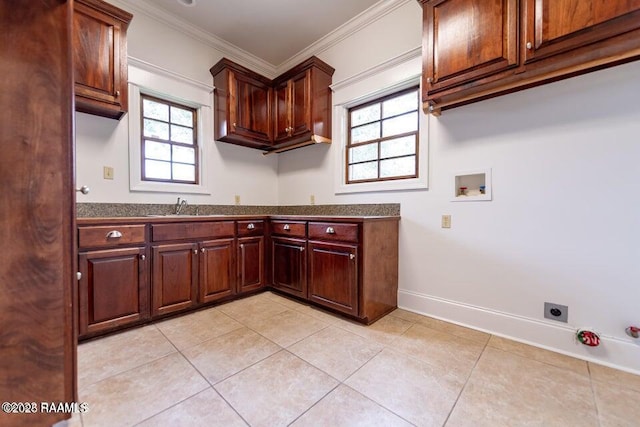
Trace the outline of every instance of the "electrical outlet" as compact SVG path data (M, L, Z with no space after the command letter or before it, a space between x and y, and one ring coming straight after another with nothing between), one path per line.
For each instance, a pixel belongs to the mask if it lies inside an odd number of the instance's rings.
M234 196L235 204L236 205L240 205L241 203L240 199L240 195L236 195Z
M544 317L549 319L566 323L568 322L568 306L553 303L545 302L544 305Z
M114 169L113 167L105 166L103 168L103 178L109 180L113 180L114 178Z
M310 205L315 205L315 195L311 194L313 195L310 195Z
M442 215L441 223L441 227L444 228L451 228L451 215Z

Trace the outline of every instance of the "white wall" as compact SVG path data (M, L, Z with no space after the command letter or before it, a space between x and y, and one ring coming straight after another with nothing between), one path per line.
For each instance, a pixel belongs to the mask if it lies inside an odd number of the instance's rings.
M314 193L317 203L401 203L400 268L400 305L410 309L582 357L640 372L640 347L624 334L624 327L640 323L640 204L635 193L640 153L640 81L640 61L444 112L440 118L429 118L430 167L429 190L336 195L331 184L335 173L334 161L344 141L334 139L331 147L314 147L279 155L279 204L305 204ZM421 44L420 6L412 2L318 56L337 68L335 81L350 77ZM450 202L453 172L493 168L493 202ZM595 328L604 338L603 346L593 349L574 343L574 329L585 326ZM542 319L544 301L569 305L569 325ZM452 229L440 229L441 214L452 214Z
M640 81L640 61L444 112L440 118L429 117L429 190L419 190L335 195L334 190L335 157L340 155L341 140L335 139L331 146L320 145L264 158L259 151L211 142L213 196L190 196L195 203L232 204L234 194L241 194L245 204L306 204L313 193L317 203L400 203L402 212L400 243L400 303L403 307L552 349L640 373L640 347L623 333L626 326L640 323L640 248L640 204L636 199L636 178L640 156ZM78 113L77 118L78 185L91 185L95 190L80 201L172 203L176 196L128 192L127 119L118 122ZM317 55L336 68L334 82L342 81L421 45L421 10L417 2L411 1ZM203 83L212 84L208 70L220 57L221 53L138 14L129 31L129 54ZM450 203L451 175L454 171L493 168L493 202ZM603 335L603 345L593 350L574 343L573 332L579 327L590 325ZM570 306L568 325L542 319L545 300ZM102 165L116 166L115 181L102 180ZM440 215L452 214L452 229L440 229Z

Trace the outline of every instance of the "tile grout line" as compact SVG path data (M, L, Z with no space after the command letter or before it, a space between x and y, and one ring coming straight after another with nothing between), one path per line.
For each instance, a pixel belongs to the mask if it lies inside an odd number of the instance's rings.
M591 366L589 362L587 362L587 368L589 376L589 382L593 400L596 412L597 422L598 420L598 426L602 427L602 424L599 407L598 402L595 391L594 382L591 371Z
M443 426L444 427L448 422L457 405L459 400L467 386L480 360L484 354L488 346L489 341L491 336L490 336L476 360L472 368L469 373L465 382L457 396L447 416L444 421Z

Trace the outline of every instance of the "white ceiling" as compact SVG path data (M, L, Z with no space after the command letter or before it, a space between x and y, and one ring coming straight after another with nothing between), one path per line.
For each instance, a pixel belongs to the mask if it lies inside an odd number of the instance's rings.
M155 0L145 3L162 10L259 58L276 67L315 42L372 6L380 0ZM180 4L186 1L195 3L190 8Z

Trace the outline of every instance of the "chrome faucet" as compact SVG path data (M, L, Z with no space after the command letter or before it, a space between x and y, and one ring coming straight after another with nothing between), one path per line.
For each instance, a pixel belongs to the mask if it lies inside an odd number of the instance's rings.
M175 208L175 213L176 215L180 215L180 213L184 207L188 206L188 203L186 199L182 199L182 201L180 197L178 197L177 202Z

